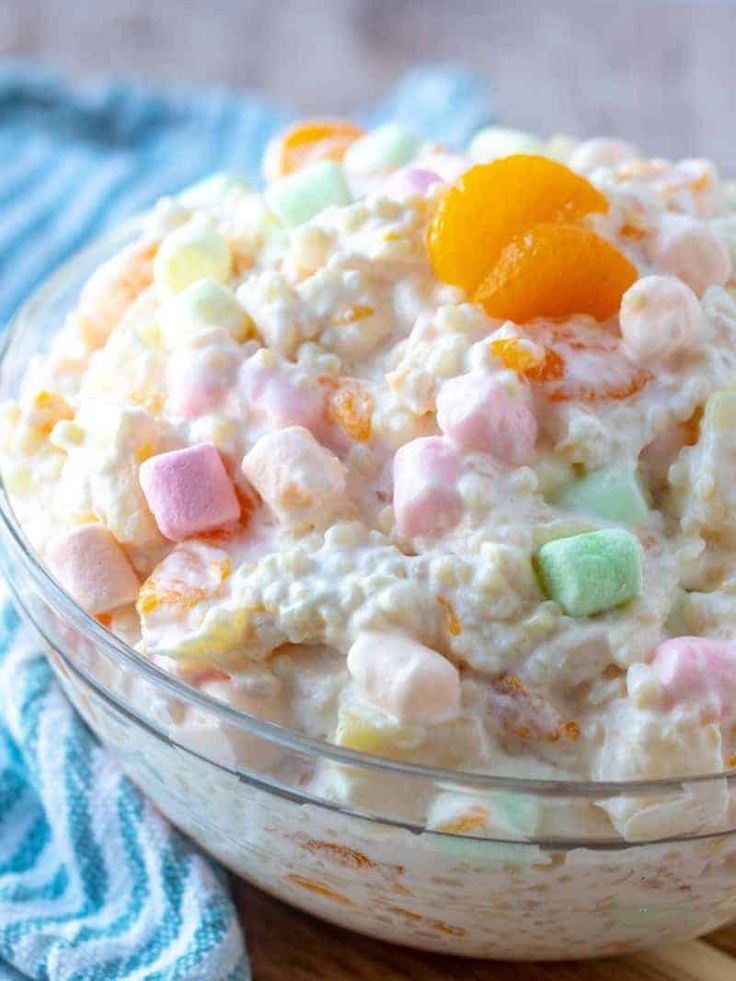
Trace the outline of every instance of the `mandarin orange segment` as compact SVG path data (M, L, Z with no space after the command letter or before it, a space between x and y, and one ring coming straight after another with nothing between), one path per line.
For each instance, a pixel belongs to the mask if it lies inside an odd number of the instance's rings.
M542 361L531 367L524 373L527 380L534 384L541 384L541 383L562 378L565 372L565 364L563 359L555 350L547 350Z
M519 338L505 338L492 341L490 347L492 355L500 360L506 368L514 371L534 384L562 378L565 370L564 359L554 350L544 350L541 357L535 357L529 349L525 347Z
M359 442L366 442L371 436L374 401L370 393L356 386L345 385L332 392L328 399L328 415L353 439Z
M491 353L508 368L516 371L541 395L553 402L575 401L582 402L614 401L626 399L638 393L652 378L650 373L630 360L623 349L618 331L584 321L566 324L554 323L540 323L528 328L528 336L544 353L531 364L530 349L524 343L525 338L506 338L493 340L490 345Z
M591 386L576 388L563 383L557 386L549 386L545 391L546 398L553 402L560 402L575 401L582 402L623 401L635 395L642 390L651 379L652 375L642 369L633 370L630 379L622 386L605 386L599 389Z
M282 136L274 142L271 152L275 176L284 176L322 160L341 162L347 150L356 139L363 135L364 131L361 127L347 121L334 119L307 119L296 123L284 132Z
M563 318L578 314L588 314L602 322L618 311L623 293L638 277L637 269L623 253L592 231L575 225L550 223L537 225L512 239L503 251L499 260L477 290L475 301L481 303L490 317L510 320L522 324L538 317Z
M472 293L495 263L510 240L536 224L561 221L571 222L591 213L608 211L608 203L604 195L586 180L565 166L545 157L532 155L514 155L470 168L453 186L442 200L429 227L427 242L433 267L439 279Z

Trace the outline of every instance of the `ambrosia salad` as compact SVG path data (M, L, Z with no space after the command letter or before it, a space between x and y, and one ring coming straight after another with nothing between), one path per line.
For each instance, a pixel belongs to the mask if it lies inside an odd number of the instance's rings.
M736 197L707 160L650 160L622 140L546 141L499 128L479 132L465 155L451 154L395 123L366 133L348 123L309 121L274 139L264 158L265 191L223 173L160 202L143 220L140 238L94 272L47 352L29 365L20 396L2 409L2 472L21 525L54 576L84 609L158 665L228 704L332 743L388 758L472 772L541 779L626 781L720 773L736 766L736 318L732 274L736 245ZM529 814L498 811L450 790L421 805L428 827L526 835ZM602 801L599 818L628 840L648 834L635 807ZM309 777L339 799L370 798L370 788L327 766ZM216 724L189 708L176 722L183 736L217 742ZM222 752L255 769L270 764L221 733ZM711 815L730 806L725 791L708 799Z

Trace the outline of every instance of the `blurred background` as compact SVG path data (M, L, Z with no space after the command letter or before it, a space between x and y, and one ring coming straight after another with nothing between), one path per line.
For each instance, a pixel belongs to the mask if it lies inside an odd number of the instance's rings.
M495 88L498 120L506 124L547 134L561 130L574 135L612 133L633 139L654 153L666 155L705 155L714 158L726 172L736 173L736 2L732 0L606 0L237 0L0 0L0 55L41 60L78 77L134 73L151 79L262 88L281 104L308 113L344 113L381 95L407 65L417 61L461 61L487 78Z

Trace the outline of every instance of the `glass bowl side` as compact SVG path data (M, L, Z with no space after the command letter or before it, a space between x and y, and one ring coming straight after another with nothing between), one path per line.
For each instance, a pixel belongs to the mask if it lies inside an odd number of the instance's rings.
M736 847L733 774L633 784L600 784L523 780L438 770L354 753L304 737L300 733L255 719L172 678L116 638L77 607L41 565L19 528L4 487L0 487L0 569L21 611L35 629L59 679L80 713L164 814L228 867L283 899L333 922L388 940L457 954L514 959L549 959L605 955L695 935L718 926L736 914ZM0 351L0 396L14 394L30 357L41 349L72 307L85 276L135 234L134 223L87 250L40 289L19 314ZM519 816L521 830L488 838L427 826L429 802L447 792L482 798ZM645 817L625 839L609 820L610 808Z

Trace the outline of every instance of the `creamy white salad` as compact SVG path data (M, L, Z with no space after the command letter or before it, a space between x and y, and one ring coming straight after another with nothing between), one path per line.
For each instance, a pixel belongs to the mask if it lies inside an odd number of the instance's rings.
M736 386L736 195L707 160L651 160L621 140L547 141L500 129L479 132L464 155L450 153L395 124L365 133L344 124L303 124L273 142L265 158L265 191L224 173L159 202L142 221L140 237L95 272L47 351L30 363L19 396L1 410L2 473L21 525L52 573L82 607L156 664L224 702L337 745L395 759L502 776L582 780L636 780L718 773L736 767ZM479 803L447 793L430 805L429 824L440 829L462 828ZM190 709L178 723L184 733L217 725ZM349 798L352 786L327 769L314 777ZM622 831L636 815L611 803L607 817ZM235 746L228 747L244 765L269 765Z

